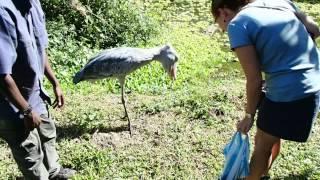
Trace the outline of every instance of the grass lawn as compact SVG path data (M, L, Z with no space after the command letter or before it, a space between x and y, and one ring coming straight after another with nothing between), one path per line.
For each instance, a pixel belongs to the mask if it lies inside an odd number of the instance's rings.
M152 40L148 46L152 46L169 42L175 47L180 55L180 61L177 81L172 83L162 69L160 63L154 63L139 70L128 77L127 86L127 99L129 114L132 120L133 134L131 138L126 128L128 123L121 118L124 114L121 102L118 82L114 80L99 82L95 84L83 83L76 86L69 84L63 84L66 100L66 106L61 110L51 110L56 121L58 137L57 143L61 164L75 169L79 172L74 179L92 180L103 179L217 179L222 169L224 161L222 150L225 145L231 138L235 131L235 123L242 117L245 102L244 87L245 79L235 58L229 50L225 35L218 32L214 33L207 32L211 20L208 14L195 24L190 24L187 20L169 23L168 28L164 30L160 36ZM281 154L270 173L272 179L300 180L311 179L320 179L320 121L316 120L311 139L306 143L284 142ZM6 144L0 140L0 179L14 179L21 175ZM298 3L301 7L315 17L319 17L320 4ZM251 151L253 147L253 135L256 131L254 126L250 132Z

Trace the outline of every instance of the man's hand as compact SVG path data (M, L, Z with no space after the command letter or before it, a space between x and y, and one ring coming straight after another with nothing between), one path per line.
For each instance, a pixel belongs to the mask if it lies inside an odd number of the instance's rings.
M60 108L64 106L64 97L61 89L59 85L57 86L55 86L53 90L55 95L55 101L53 103L53 108L57 108L56 107Z
M318 25L313 19L311 16L307 16L304 12L300 11L296 11L298 12L295 12L295 14L299 19L305 26L307 30L311 36L314 40L318 38L320 35L320 29Z
M40 117L36 112L32 111L28 114L29 115L24 116L24 123L26 130L31 131L35 128L39 127L39 126L41 122L42 121Z
M254 118L250 118L246 117L244 118L240 121L237 124L237 130L242 133L245 134L247 134L253 125L254 120L252 119Z

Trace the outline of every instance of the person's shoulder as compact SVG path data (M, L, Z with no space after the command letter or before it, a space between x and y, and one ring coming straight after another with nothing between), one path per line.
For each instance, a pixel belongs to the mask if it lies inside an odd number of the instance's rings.
M230 22L232 24L237 24L248 23L252 18L253 16L254 18L254 13L253 15L251 11L250 13L250 9L244 9L240 11Z
M262 1L264 4L266 6L278 8L283 8L293 11L297 9L297 8L293 2L291 1L293 0L259 0L257 1Z

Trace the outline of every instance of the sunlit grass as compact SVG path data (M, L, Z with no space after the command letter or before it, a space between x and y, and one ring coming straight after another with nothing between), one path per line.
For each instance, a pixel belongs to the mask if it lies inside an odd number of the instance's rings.
M75 86L71 84L72 75L68 71L62 84L66 97L66 107L61 110L52 110L56 121L58 134L57 145L61 162L65 166L77 169L78 173L74 179L92 180L101 179L217 179L222 170L223 160L222 148L229 141L235 130L235 122L242 116L245 99L244 94L244 77L235 58L230 51L227 43L226 36L218 32L211 34L206 33L207 26L211 24L207 7L201 8L201 18L187 16L197 14L199 3L207 6L208 2L200 1L195 2L197 8L192 8L191 12L183 14L181 21L168 22L160 35L142 47L151 47L171 43L176 49L180 56L178 79L173 83L168 77L158 62L150 64L129 75L127 81L127 98L129 114L132 119L133 127L133 135L131 139L126 129L127 121L122 119L123 113L117 80L104 80L93 83L81 83ZM312 137L308 143L301 144L285 141L280 158L276 161L270 175L275 179L299 180L310 179L320 179L320 134L320 126L318 120L313 129ZM0 179L13 179L20 174L5 143L1 140L0 147ZM56 52L52 53L52 58L79 58L81 63L100 50L77 46L75 42L65 46L65 52ZM318 12L319 4L313 5L306 3L299 3L300 7L316 17L320 17ZM181 0L175 2L185 8L175 11L179 14L194 5L189 1ZM252 147L255 128L250 131ZM197 21L195 26L187 20ZM159 5L165 1L157 1Z

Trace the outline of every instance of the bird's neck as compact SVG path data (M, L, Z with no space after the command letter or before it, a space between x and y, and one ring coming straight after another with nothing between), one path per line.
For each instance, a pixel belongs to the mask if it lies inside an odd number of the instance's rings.
M151 60L154 60L162 62L163 60L162 54L161 53L162 47L158 47L150 49L150 53L151 51L153 56Z
M157 48L140 49L141 52L140 52L142 56L141 55L141 59L140 57L139 60L142 64L146 64L150 63L150 62L155 60L159 60L159 59L161 56L161 48L159 47L155 47Z

